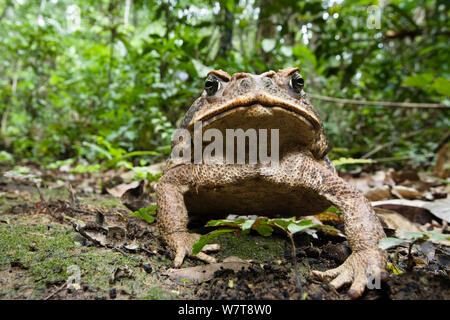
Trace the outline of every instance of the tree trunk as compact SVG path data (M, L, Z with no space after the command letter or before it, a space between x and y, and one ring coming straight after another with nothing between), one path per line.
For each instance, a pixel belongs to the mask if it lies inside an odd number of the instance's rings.
M233 34L234 17L233 13L229 11L227 7L221 3L221 7L220 14L221 18L220 29L220 34L221 34L220 38L219 49L216 58L226 58L228 51L232 50L233 46L232 44Z

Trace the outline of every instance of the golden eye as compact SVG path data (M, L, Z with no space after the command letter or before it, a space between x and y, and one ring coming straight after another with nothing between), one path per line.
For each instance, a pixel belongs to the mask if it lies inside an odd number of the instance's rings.
M298 93L299 93L303 90L304 84L304 80L300 73L301 72L295 71L291 76L290 84L293 89Z

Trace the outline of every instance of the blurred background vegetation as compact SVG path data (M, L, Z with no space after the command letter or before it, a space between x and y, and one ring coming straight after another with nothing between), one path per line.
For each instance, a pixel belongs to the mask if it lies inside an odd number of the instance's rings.
M205 73L211 68L225 70L230 73L244 71L255 73L298 65L306 81L305 88L309 93L331 97L375 101L424 102L450 105L449 0L431 0L349 1L327 0L294 1L290 0L179 0L0 0L0 162L27 159L46 165L65 160L75 163L110 163L116 165L125 158L139 160L141 165L162 159L168 154L171 134L186 110L203 89ZM401 108L372 105L352 105L311 99L321 114L333 148L331 157L412 159L417 165L433 161L428 156L448 134L450 119L448 109Z

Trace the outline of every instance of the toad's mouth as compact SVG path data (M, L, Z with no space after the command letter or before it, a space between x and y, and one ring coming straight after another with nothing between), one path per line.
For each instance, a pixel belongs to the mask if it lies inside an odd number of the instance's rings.
M192 129L195 123L200 121L207 124L233 113L240 112L246 112L247 115L257 117L263 115L269 116L272 115L272 110L277 109L281 109L288 112L294 117L299 118L308 124L310 127L318 130L321 126L320 121L310 107L302 104L296 104L264 94L250 98L240 97L203 112L200 111L192 120L189 124L188 128Z

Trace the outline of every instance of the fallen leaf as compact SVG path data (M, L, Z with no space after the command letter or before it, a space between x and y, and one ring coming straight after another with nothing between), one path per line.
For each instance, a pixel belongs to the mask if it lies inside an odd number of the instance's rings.
M210 280L214 277L214 273L219 270L225 269L229 269L235 272L242 270L247 270L251 266L250 262L237 257L231 256L224 259L222 263L209 264L201 266L192 267L180 269L169 269L163 274L174 280L181 283L193 283L195 284Z
M129 209L134 212L140 209L149 207L155 204L152 202L148 192L146 190L144 181L141 182L134 185L134 187L129 188L121 195L120 199L123 204Z
M389 186L385 185L381 186L380 186L367 190L364 194L364 195L368 200L373 201L377 201L386 199L390 199L392 198L391 193Z
M390 210L382 209L378 208L374 208L384 227L391 229L398 230L413 231L415 232L426 231L417 226L412 222L408 219L402 215L394 211Z
M123 183L111 188L108 188L106 189L109 194L113 196L118 198L122 197L123 194L130 189L133 189L139 187L139 181L134 181L130 183Z
M396 211L402 208L406 208L410 207L415 208L425 209L432 214L437 217L445 221L450 222L450 198L445 198L432 201L412 200L400 199L396 199L380 201L372 202L373 207L384 207Z
M415 188L403 186L394 186L391 191L393 195L397 196L399 198L418 199L423 198L425 194L421 192L415 189ZM378 201L376 200L371 200L374 201Z

